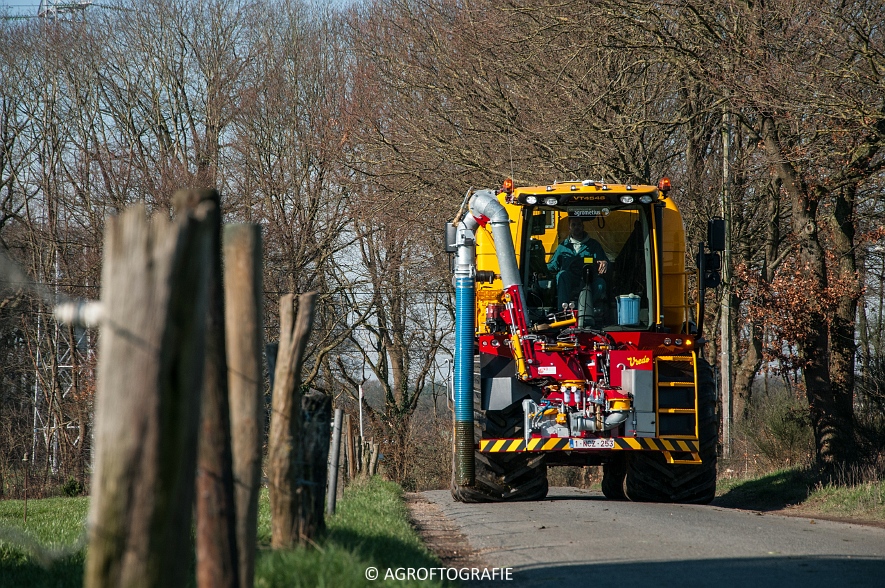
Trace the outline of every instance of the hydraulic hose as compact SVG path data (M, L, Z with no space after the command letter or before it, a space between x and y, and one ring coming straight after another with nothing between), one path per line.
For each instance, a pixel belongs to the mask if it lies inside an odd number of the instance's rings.
M481 190L474 193L469 202L470 213L475 217L485 217L491 228L502 283L508 308L512 314L511 335L511 346L518 376L524 379L529 377L527 366L531 357L531 348L523 348L522 337L529 333L524 315L525 294L520 276L512 237L510 216L492 190Z
M476 316L475 297L476 270L475 231L481 218L491 226L503 286L517 299L512 302L520 311L525 298L519 274L510 227L511 222L508 214L492 190L481 190L473 193L469 198L469 211L458 224L456 235L456 256L454 278L456 304L455 327L454 392L455 432L455 483L460 486L473 486L475 482L475 451L473 403L474 387L474 342L476 330ZM513 347L519 371L525 372L520 336L526 334L523 319L513 334Z
M510 227L511 221L507 212L498 200L493 191L489 190L481 190L474 193L470 199L469 208L474 217L481 215L489 219L488 223L491 227L502 282L505 289L514 285L518 290L520 302L524 301L525 297L518 269Z
M475 485L474 426L473 410L475 313L475 230L478 224L474 216L468 213L457 227L457 253L455 265L454 283L456 303L455 322L454 392L455 444L455 483L460 486L471 486Z

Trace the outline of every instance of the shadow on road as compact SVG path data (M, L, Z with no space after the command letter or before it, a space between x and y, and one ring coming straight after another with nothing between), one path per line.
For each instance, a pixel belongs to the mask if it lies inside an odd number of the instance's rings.
M773 473L757 479L742 482L714 500L713 505L726 508L737 508L750 510L769 511L780 510L788 506L803 502L808 498L809 488L814 483L813 474L801 469L792 469Z
M595 585L622 588L705 588L761 588L765 587L788 588L798 587L805 588L841 586L881 587L885 576L885 560L828 556L780 556L774 554L769 557L731 559L685 560L662 562L620 562L589 565L555 565L513 569L511 582L465 582L465 587L480 588L530 586L534 588L558 588L583 587Z

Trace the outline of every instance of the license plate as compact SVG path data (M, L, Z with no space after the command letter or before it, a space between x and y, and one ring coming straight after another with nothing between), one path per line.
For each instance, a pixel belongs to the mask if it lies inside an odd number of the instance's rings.
M571 449L614 449L614 439L610 438L604 439L600 439L570 439L569 441Z

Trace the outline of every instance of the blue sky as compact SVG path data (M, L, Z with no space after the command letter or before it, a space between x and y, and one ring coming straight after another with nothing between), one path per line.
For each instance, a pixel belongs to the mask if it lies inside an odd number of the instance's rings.
M28 12L32 12L36 14L39 3L33 3L28 0L0 0L0 11L4 12L8 11L17 13L23 11Z
M14 16L36 16L39 8L40 2L39 0L0 0L0 14L6 14Z

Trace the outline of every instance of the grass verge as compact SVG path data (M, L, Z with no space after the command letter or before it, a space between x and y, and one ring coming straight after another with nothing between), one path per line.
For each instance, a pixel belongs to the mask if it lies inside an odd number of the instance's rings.
M791 514L800 514L804 516L828 516L862 521L885 522L885 481L873 480L850 484L828 481L813 470L805 468L790 468L747 479L720 479L714 504L721 507L768 511L789 510Z
M270 520L267 494L262 495L260 507L259 536L260 547L256 564L256 588L290 587L387 586L443 586L448 584L440 582L392 579L384 581L387 569L408 568L433 568L441 565L438 559L427 550L409 522L408 513L402 498L402 490L395 484L376 477L347 487L334 516L327 518L328 534L316 548L301 548L290 550L269 550ZM366 571L370 566L379 570L379 581L366 580Z
M0 587L37 587L50 586L62 588L81 586L85 556L85 521L88 508L88 497L54 498L27 501L27 522L24 521L24 500L0 500Z
M820 484L812 490L806 502L799 508L803 511L815 512L830 516L868 521L885 522L885 480L875 482L866 482L847 487Z
M440 562L426 548L410 523L399 485L376 478L348 486L335 514L327 519L328 533L315 547L280 550L270 550L270 511L267 493L262 493L259 509L259 546L256 562L255 586L261 588L392 586L446 586L444 582L384 580L386 569L440 567ZM24 502L20 500L0 501L0 587L81 587L85 560L84 525L88 508L88 497L77 498L57 498L28 501L27 523L23 522ZM370 566L378 569L380 576L378 581L366 580L366 571Z

